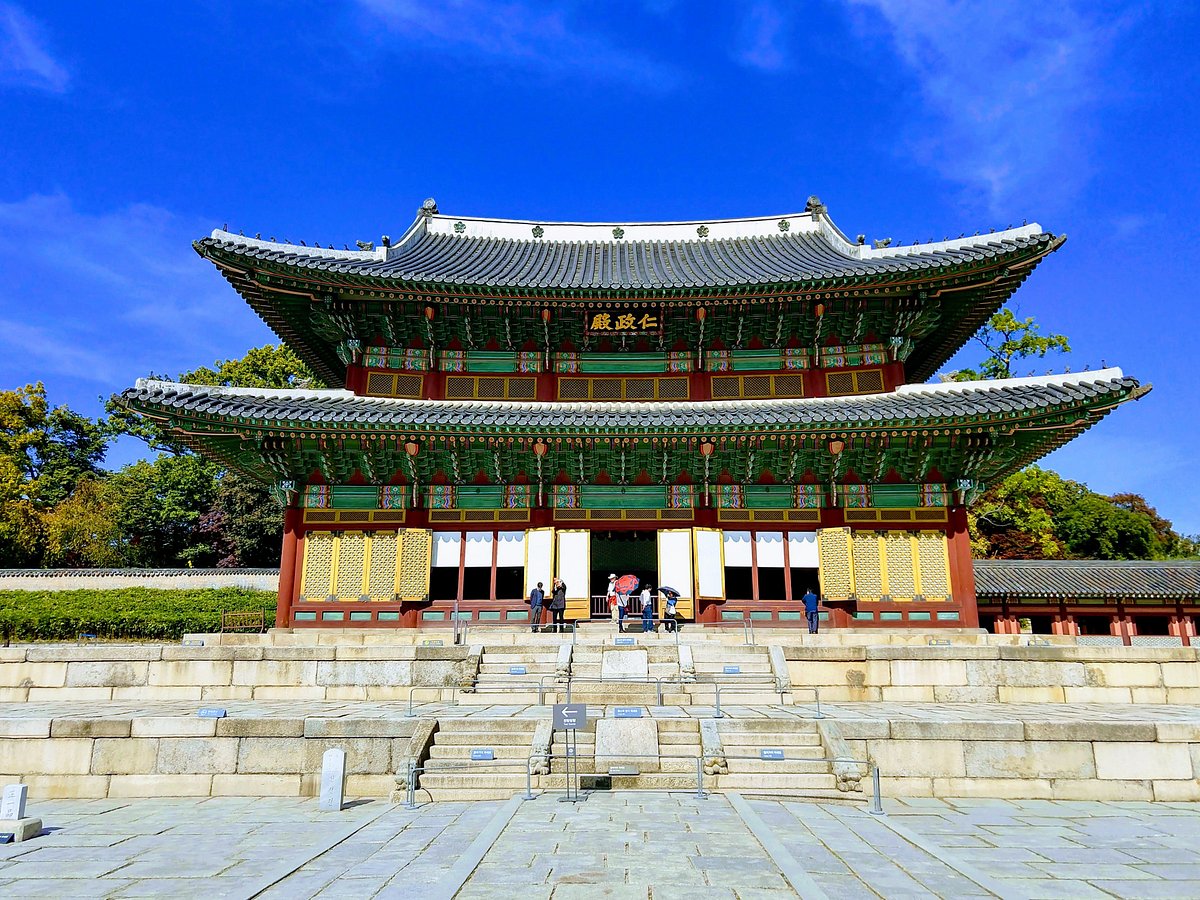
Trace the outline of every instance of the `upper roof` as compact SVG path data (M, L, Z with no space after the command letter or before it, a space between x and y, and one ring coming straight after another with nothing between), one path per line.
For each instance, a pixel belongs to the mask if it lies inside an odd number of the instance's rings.
M980 600L1007 598L1015 599L1086 598L1125 599L1129 598L1200 599L1200 561L1010 560L977 560L974 564L976 592Z
M218 229L195 246L205 256L224 254L302 269L395 282L531 290L608 290L651 291L810 283L830 280L897 276L1048 252L1062 241L1035 224L984 235L906 246L875 246L852 242L832 223L820 201L812 197L805 212L752 218L660 223L600 223L544 222L441 215L430 200L400 240L374 249L338 250L249 238Z
M424 428L457 430L484 427L566 430L708 428L726 430L740 426L832 427L884 422L929 424L971 416L988 417L1023 415L1071 405L1094 405L1110 399L1113 405L1147 390L1116 367L1095 372L978 382L903 385L890 393L827 398L664 402L528 402L473 400L430 400L366 397L341 389L271 389L197 386L142 378L121 396L129 405L142 411L177 410L265 425L302 422L307 426L365 426L369 428Z

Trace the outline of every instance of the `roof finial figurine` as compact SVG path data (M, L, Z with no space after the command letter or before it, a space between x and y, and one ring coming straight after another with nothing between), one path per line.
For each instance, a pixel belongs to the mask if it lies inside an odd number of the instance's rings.
M261 232L256 232L255 235L255 239L260 239L261 241Z
M438 214L438 207L435 199L431 197L423 201L418 213L424 217L430 217Z
M805 212L813 214L822 214L827 212L827 207L821 201L817 195L810 195L807 200Z
M301 246L308 246L302 238L299 243L300 243Z
M864 245L866 240L865 234L858 234L856 237L856 241L858 245Z
M390 247L391 241L390 236L386 235L381 235L381 243L383 247Z
M373 242L359 240L355 242L360 251L373 251L375 248Z
M226 222L227 223L223 223L222 228L223 231L228 231L228 223Z

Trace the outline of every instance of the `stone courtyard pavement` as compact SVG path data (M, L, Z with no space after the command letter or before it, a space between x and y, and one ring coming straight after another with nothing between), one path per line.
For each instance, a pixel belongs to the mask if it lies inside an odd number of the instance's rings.
M0 846L0 898L94 897L449 898L638 898L642 900L881 897L1164 898L1200 897L1200 804L970 800L888 800L884 817L870 816L862 807L725 795L700 800L689 794L596 793L574 805L545 794L535 800L426 804L413 812L378 800L358 802L340 813L321 813L312 799L271 798L39 801L30 805L50 833L29 842Z

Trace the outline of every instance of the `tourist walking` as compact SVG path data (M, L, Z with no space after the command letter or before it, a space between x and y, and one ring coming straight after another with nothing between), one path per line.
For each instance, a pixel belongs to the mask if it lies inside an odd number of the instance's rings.
M818 633L818 625L819 621L818 610L819 599L812 589L810 588L802 598L808 625L809 634L814 634Z
M541 626L542 612L545 595L542 582L538 582L536 587L530 593L529 600L530 610L531 632L536 633Z
M550 609L552 615L553 631L558 632L565 631L566 584L561 578L555 577L553 581Z
M643 633L654 632L654 609L650 584L646 584L643 588L641 595L641 605L642 627Z

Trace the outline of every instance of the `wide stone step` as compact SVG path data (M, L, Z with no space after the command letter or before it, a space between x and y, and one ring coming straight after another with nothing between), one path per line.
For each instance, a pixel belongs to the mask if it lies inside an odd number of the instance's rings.
M429 790L436 788L445 789L501 790L505 791L501 796L511 796L514 791L523 791L526 785L526 776L524 772L518 772L514 769L504 772L487 771L469 772L455 772L445 771L420 773L418 777L419 788Z
M777 761L754 759L743 759L731 758L731 752L726 748L726 759L730 774L743 774L758 773L772 775L783 775L802 774L823 775L831 773L830 764L826 762L810 762L802 760L783 760Z
M546 674L554 674L556 670L556 660L551 660L546 662L499 663L485 662L481 663L479 670L479 676L489 675L504 676L518 678ZM512 668L524 668L525 672L512 672Z
M835 792L828 796L836 796L836 778L831 774L757 774L756 773L733 773L719 776L718 785L721 790L742 790L768 793L779 790L823 790Z
M536 726L534 719L501 717L497 718L469 717L441 717L438 722L438 736L453 732L519 732L532 734Z
M431 747L458 747L481 746L509 746L526 747L530 745L532 737L532 733L492 731L482 731L478 732L465 732L441 733L435 734L434 741Z
M738 719L722 719L717 727L720 735L735 737L743 735L754 735L756 740L760 737L765 740L777 735L801 734L815 735L819 733L815 720L806 718L796 718L788 720L782 720L774 718L742 718ZM722 700L724 706L725 700L724 694Z
M660 728L658 737L660 746L669 745L673 746L680 745L688 745L697 743L699 739L697 726L685 731L665 731Z
M728 732L721 730L720 734L723 744L727 749L732 746L756 748L760 747L821 746L822 744L819 734L812 732L794 732L770 734L764 733L747 733L735 731Z
M502 705L503 706L527 706L539 704L539 693L536 688L528 690L500 690L492 689L479 691L472 693L460 693L457 699L459 706L469 706L473 707ZM543 692L541 700L548 704L554 702L552 693Z
M611 776L613 790L656 790L695 791L697 783L694 769L689 773L645 773L634 776ZM537 776L535 787L541 790L563 791L567 778L564 773ZM703 776L703 782L707 790L711 790L717 783L714 776ZM581 764L580 775L609 775L605 772L588 772Z
M526 759L529 755L531 747L527 744L503 744L490 740L485 740L477 744L449 745L433 744L429 749L430 760L470 760L472 752L479 749L491 749L496 759Z

